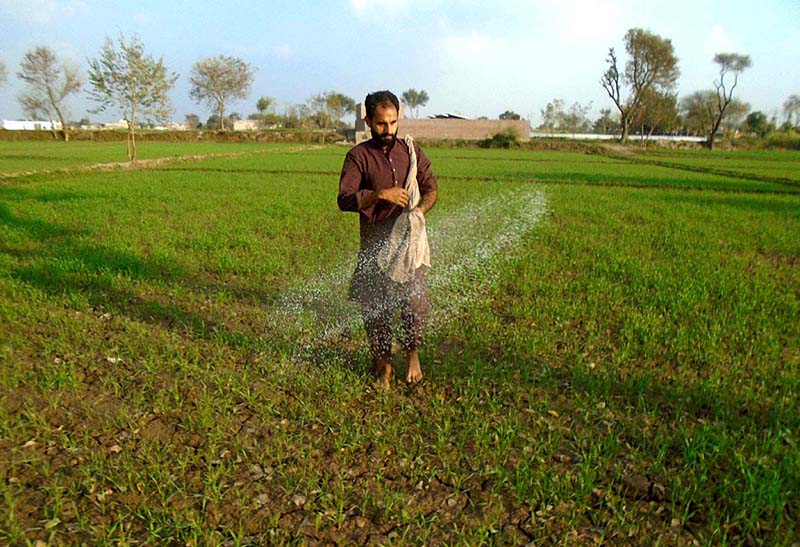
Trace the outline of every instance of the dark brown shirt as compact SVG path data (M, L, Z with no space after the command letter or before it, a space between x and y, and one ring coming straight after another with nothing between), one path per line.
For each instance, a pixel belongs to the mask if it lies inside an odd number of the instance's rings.
M402 208L382 200L367 208L362 208L361 204L368 195L376 191L394 186L404 187L409 168L410 156L406 145L399 137L387 153L383 152L381 145L372 140L366 141L352 148L346 155L341 173L338 198L338 206L343 211L359 212L360 222L361 247L362 251L383 240L390 233L394 220L402 213ZM431 163L418 145L414 143L417 156L417 178L421 196L438 189L436 178L431 171Z

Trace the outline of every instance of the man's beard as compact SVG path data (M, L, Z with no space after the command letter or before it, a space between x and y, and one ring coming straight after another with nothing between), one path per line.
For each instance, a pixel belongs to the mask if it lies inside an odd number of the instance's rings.
M394 134L382 135L371 130L372 139L377 143L383 146L391 146L395 142L397 134L396 130Z

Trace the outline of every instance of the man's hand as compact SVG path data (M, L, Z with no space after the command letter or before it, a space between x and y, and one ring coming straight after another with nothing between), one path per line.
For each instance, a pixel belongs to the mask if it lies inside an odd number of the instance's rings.
M409 197L409 193L403 188L395 187L379 190L378 197L379 199L404 208L408 203Z

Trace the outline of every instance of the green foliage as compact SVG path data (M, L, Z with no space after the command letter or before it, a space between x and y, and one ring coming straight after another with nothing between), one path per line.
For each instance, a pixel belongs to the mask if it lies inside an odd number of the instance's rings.
M133 162L136 158L135 127L140 120L166 121L173 111L167 94L178 78L178 73L169 73L161 58L157 62L151 55L145 54L143 45L136 34L128 40L121 33L116 44L107 36L98 58L90 60L89 81L91 85L89 97L99 105L93 112L101 112L113 107L118 108L128 123L128 159Z
M502 120L520 120L521 116L515 112L510 110L505 111L499 115L499 119Z
M67 130L66 111L66 100L68 96L79 91L82 85L82 81L77 68L63 63L59 63L55 53L49 47L39 46L26 53L21 64L21 70L17 75L27 84L28 90L19 97L20 102L27 114L35 119L45 118L52 120L56 117L62 125L62 134L65 141L69 139Z
M189 79L191 85L190 96L199 103L205 103L214 113L217 120L227 120L225 113L226 108L233 99L245 99L249 94L254 78L254 68L240 58L221 55L214 57L209 57L196 61L192 68Z
M760 111L754 111L746 116L743 129L760 137L764 137L768 133L775 130L774 124L770 122L766 114Z
M505 148L505 149L518 147L520 143L517 132L513 128L509 128L489 138L479 142L479 147L484 148Z
M772 132L767 135L765 139L767 145L770 147L788 150L800 151L800 132L792 130L788 131Z
M672 93L680 73L677 60L671 41L649 31L638 28L630 28L625 35L625 47L629 58L623 70L619 69L615 49L610 47L607 59L607 68L601 79L601 84L620 112L621 120L621 142L627 141L629 125L647 105L643 103L644 94L651 92L667 96ZM626 97L623 91L626 86L630 89Z
M328 91L314 96L309 99L306 106L307 108L306 117L313 119L317 127L324 129L335 128L341 124L341 119L344 114L354 112L356 104L352 98L338 92L332 91Z
M414 117L418 117L419 109L420 107L424 107L428 102L430 98L427 92L424 90L417 91L416 89L412 88L402 93L401 97L402 101L413 113Z

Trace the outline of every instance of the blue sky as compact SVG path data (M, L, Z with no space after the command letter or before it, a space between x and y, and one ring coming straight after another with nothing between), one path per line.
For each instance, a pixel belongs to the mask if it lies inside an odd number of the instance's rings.
M432 99L420 115L448 112L494 117L509 108L538 122L540 110L553 98L592 104L592 113L613 105L599 84L608 48L614 46L624 60L623 36L630 27L643 27L672 40L682 70L678 90L681 95L710 87L717 71L712 59L715 52L736 52L750 54L754 66L742 75L736 94L757 110L781 115L782 104L789 95L800 93L800 0L725 1L687 0L656 2L625 0L501 0L493 2L446 0L360 0L271 2L267 1L192 2L181 0L0 0L0 55L10 76L0 91L0 118L14 119L23 115L16 98L23 88L15 75L24 52L38 45L49 45L64 59L86 69L86 59L96 57L106 36L139 34L148 52L163 59L169 68L181 76L170 95L178 122L189 112L208 118L209 110L189 99L187 77L194 62L203 57L222 54L240 57L258 69L250 98L230 106L245 116L255 111L255 100L263 94L277 99L279 111L324 90L336 90L361 101L368 91L387 88L399 93L409 88L425 89ZM92 105L82 93L70 99L70 119L80 119ZM87 115L94 121L117 120L118 112Z

